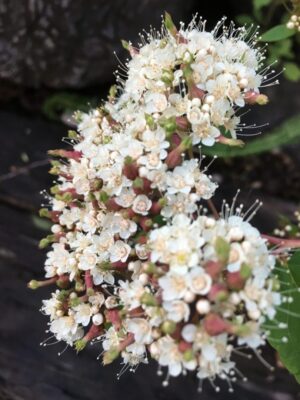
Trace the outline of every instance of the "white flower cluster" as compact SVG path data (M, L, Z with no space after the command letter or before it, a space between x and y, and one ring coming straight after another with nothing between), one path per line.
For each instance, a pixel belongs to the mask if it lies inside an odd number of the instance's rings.
M297 29L298 32L300 32L300 15L294 14L290 17L290 18L286 25L288 29ZM298 14L300 10L300 5L298 5Z
M183 214L177 214L169 224L151 231L147 245L150 255L147 261L140 261L134 266L135 273L131 281L120 282L120 289L116 290L122 310L124 331L134 334L134 343L122 350L122 356L125 360L130 359L136 362L146 357L147 347L152 357L162 366L168 367L169 376L177 376L187 370L195 370L199 379L208 378L213 379L217 376L233 376L235 365L231 358L235 345L243 345L255 349L265 343L266 335L262 325L269 319L273 319L276 312L275 307L281 303L281 296L273 290L274 283L271 273L276 258L270 254L265 242L257 230L239 216L232 216L227 219L221 218L217 220L211 217L201 216L194 220ZM120 331L118 324L110 329L109 338L114 329L117 336ZM112 342L108 348L114 347Z
M53 283L59 287L49 300L44 300L42 310L50 319L50 332L59 340L63 340L81 350L95 338L101 338L104 351L103 362L108 363L121 355L125 364L133 368L150 355L169 370L172 377L188 370L196 370L199 379L229 376L235 370L231 357L236 343L255 348L264 343L265 335L262 325L267 317L273 319L280 296L273 292L271 273L274 261L258 231L239 217L222 218L198 216L199 202L210 201L217 187L197 157L199 144L213 146L216 141L232 145L241 143L236 138L239 120L234 111L248 103L265 104L266 98L258 92L263 78L258 72L263 56L253 45L253 40L246 42L244 29L220 31L223 21L211 32L206 32L202 23L177 30L168 14L162 32L156 33L137 49L126 43L132 58L126 65L128 76L124 82L118 75L119 98L111 90L108 102L87 114L78 114L78 132L71 131L69 135L73 146L72 150L53 150L51 154L65 160L55 160L50 172L59 176L51 191L50 210L42 209L40 214L53 220L52 234L40 242L42 247L51 246L45 265L47 281L31 281L30 287L35 288Z

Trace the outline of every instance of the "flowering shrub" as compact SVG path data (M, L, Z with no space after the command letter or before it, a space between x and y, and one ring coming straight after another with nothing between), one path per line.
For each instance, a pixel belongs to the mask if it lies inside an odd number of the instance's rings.
M178 31L167 13L161 32L151 32L136 49L131 43L123 43L132 57L117 74L118 87L112 88L107 102L88 113L77 114L78 132L69 132L72 149L50 151L58 160L52 162L51 173L58 176L51 190L50 209L42 209L40 214L53 220L52 234L41 241L41 247L51 246L45 265L47 281L30 281L29 286L34 289L54 282L58 287L50 299L43 301L42 312L50 317L49 330L55 337L80 351L91 341L99 339L103 348L103 363L107 364L120 356L125 368L134 369L151 356L174 377L193 369L201 383L206 377L213 383L216 377L226 380L230 386L239 373L232 358L240 346L250 347L260 356L258 350L270 334L266 322L274 320L277 306L286 301L278 290L278 283L273 273L277 255L267 247L271 237L265 238L249 222L259 204L244 213L242 207L224 205L220 215L215 209L211 200L217 188L200 153L200 145L213 147L216 142L229 146L242 146L236 134L242 126L236 111L248 104L266 104L267 98L259 89L268 75L262 68L263 54L256 46L256 36L243 29L225 28L223 19L212 32L205 31L205 23L193 21L187 28L181 25ZM206 202L212 213L202 209Z

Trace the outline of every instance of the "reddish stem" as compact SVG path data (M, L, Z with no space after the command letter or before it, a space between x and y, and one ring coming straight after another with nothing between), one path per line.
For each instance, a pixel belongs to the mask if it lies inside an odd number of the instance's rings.
M89 270L85 272L85 283L87 291L89 289L93 289L93 282L90 270Z
M266 239L269 243L279 245L281 249L282 248L300 248L300 239L288 239L280 238L264 234L262 234L262 237Z

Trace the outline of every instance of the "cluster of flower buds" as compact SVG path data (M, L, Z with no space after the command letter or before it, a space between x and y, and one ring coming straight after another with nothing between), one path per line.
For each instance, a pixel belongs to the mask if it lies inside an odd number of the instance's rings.
M300 1L298 0L292 0L293 10L293 12L286 26L290 29L295 29L299 31L300 33Z
M78 132L69 132L71 150L54 150L49 153L55 157L50 173L58 176L49 196L49 207L40 211L53 222L52 233L41 241L41 247L51 246L45 265L46 281L30 281L31 289L55 283L58 287L50 299L43 301L42 312L50 317L49 330L55 339L64 341L80 351L90 342L99 338L103 348L103 363L108 364L121 355L126 368L134 369L150 355L174 377L188 370L195 370L199 379L220 377L229 381L234 379L235 365L231 358L236 346L244 345L255 349L265 342L267 334L264 329L265 320L274 318L275 307L281 300L271 273L275 261L266 245L266 240L242 216L241 209L237 214L225 207L224 214L198 215L200 202L209 202L217 187L199 156L199 145L212 146L217 142L227 145L242 145L235 135L240 126L236 110L248 104L266 104L267 98L258 91L265 77L258 73L264 56L255 46L256 36L246 39L248 33L243 29L225 28L223 19L212 32L206 32L204 21L177 29L167 13L161 32L152 32L137 49L129 43L123 43L132 56L125 66L126 80L117 72L118 86L111 89L108 101L88 114L78 114Z

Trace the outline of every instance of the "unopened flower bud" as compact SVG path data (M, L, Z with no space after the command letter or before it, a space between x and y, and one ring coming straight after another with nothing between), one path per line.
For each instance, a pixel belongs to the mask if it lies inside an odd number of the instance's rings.
M161 330L166 334L171 334L175 332L176 328L176 323L174 321L168 320L166 322L165 320L161 326Z
M189 291L187 291L184 296L184 301L188 302L186 303L191 303L195 300L196 296L193 292Z
M202 299L203 300L199 300L196 304L196 308L197 312L201 315L206 314L210 311L210 302L208 300Z
M111 363L116 359L117 359L120 353L119 349L116 347L114 347L104 353L103 356L103 360L102 358L103 365L107 365Z
M214 336L218 335L227 331L229 327L229 324L221 317L217 314L215 314L211 313L206 316L204 320L204 328L206 331L210 336Z
M244 94L244 99L247 104L254 105L252 104L264 105L268 103L268 98L267 96L254 91L249 91Z
M225 285L221 283L215 283L211 288L209 293L208 296L209 300L217 302L226 300L228 297L228 293L227 289Z
M93 323L97 326L101 325L103 323L104 319L102 314L100 313L96 313L98 314L95 314L92 318Z

